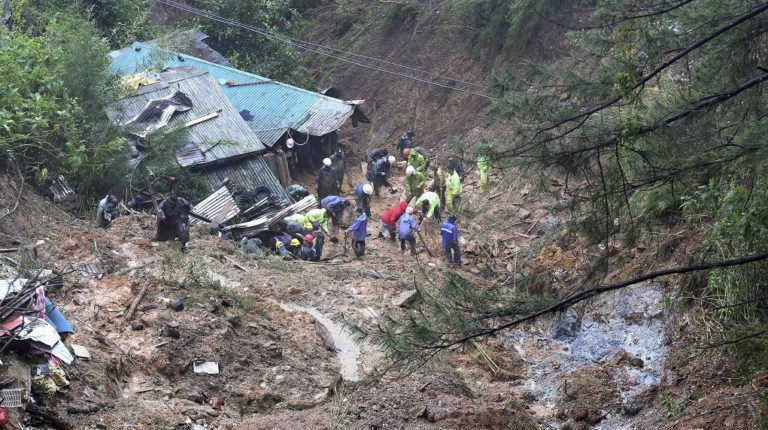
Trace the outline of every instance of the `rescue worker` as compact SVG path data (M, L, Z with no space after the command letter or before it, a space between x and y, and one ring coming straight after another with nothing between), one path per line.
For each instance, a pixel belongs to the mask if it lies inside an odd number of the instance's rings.
M312 225L313 247L315 251L315 255L312 261L320 261L322 254L324 243L325 236L319 224L314 222Z
M311 210L305 214L305 224L307 223L318 224L322 229L324 233L329 234L329 219L330 215L328 210L324 208L320 208Z
M381 186L386 185L391 189L392 187L388 181L392 164L396 163L395 157L391 156L383 157L377 160L368 174L368 179L373 185L373 189L374 195L379 196L379 193Z
M397 146L398 152L402 154L404 149L409 148L413 148L414 144L412 140L416 135L415 131L411 130L408 130L399 138L397 143L393 146ZM408 159L406 155L403 155L404 159Z
M400 244L401 252L405 252L405 243L408 242L411 250L411 255L416 255L416 241L414 233L418 231L418 225L416 221L413 217L413 207L407 207L404 215L399 218L398 225L398 230L400 238Z
M166 241L178 238L183 251L190 238L188 226L188 214L192 209L192 205L185 199L177 196L173 191L169 196L164 199L158 206L157 215L158 217L157 230L154 241Z
M477 166L480 176L480 189L481 193L485 193L488 189L488 185L491 163L491 156L492 146L486 141L482 141L477 149Z
M302 186L297 184L293 184L286 188L286 191L293 201L297 202L308 196L309 192Z
M113 220L121 215L117 207L119 201L116 196L109 194L98 203L96 220L98 228L108 228Z
M454 171L452 174L445 179L445 206L448 211L453 212L456 205L457 207L462 191L462 187L461 180L457 172Z
M417 151L407 148L403 150L403 155L407 160L407 164L414 167L418 171L423 174L427 173L426 172L426 160L422 154Z
M367 182L363 182L356 187L354 193L356 201L357 207L361 207L366 215L370 218L370 205L371 197L373 193L373 186Z
M338 191L342 189L343 179L345 173L346 163L346 156L342 148L337 148L335 152L331 155L330 160L331 160L336 179Z
M447 165L447 172L449 176L452 172L456 172L460 178L461 181L463 182L465 176L465 172L462 159L459 156L449 155Z
M408 201L403 200L388 210L381 214L380 218L378 238L383 238L385 234L389 235L391 241L396 241L396 232L398 220L405 213L408 206Z
M296 238L292 238L288 246L287 245L287 249L294 257L298 258L301 245L300 241Z
M284 233L281 233L274 236L270 239L270 244L274 253L282 258L286 258L287 256L291 255L287 248L286 249L286 244L290 244L291 237Z
M285 147L284 151L286 159L288 166L290 176L294 179L298 177L299 173L299 164L298 157L294 148L295 146L295 140L289 137L285 142Z
M314 242L314 237L310 234L306 234L303 240L303 243L298 253L299 258L304 261L314 261L316 253L313 242Z
M261 245L262 247L262 241L258 238L250 238L244 237L241 239L241 243L244 248L246 253L251 254L258 256L262 256Z
M321 200L325 197L331 195L339 195L338 190L336 177L330 158L325 158L323 161L323 166L320 170L316 179L318 199Z
M374 148L367 152L365 160L367 164L367 171L370 172L375 162L383 157L387 157L389 155L386 149Z
M442 221L439 207L440 205L440 198L435 192L427 191L422 194L422 196L417 199L416 204L417 207L421 208L421 213L424 218L429 218L434 216L435 220Z
M284 220L289 221L291 221L300 225L301 226L305 226L306 223L305 216L297 213L292 215L285 217Z
M438 165L433 165L433 181L430 190L436 192L439 196L442 204L446 203L445 197L446 183L447 178L442 168Z
M408 166L406 169L405 188L406 201L410 201L414 198L418 198L424 192L425 178L423 174L419 172L412 166Z
M426 164L425 165L425 169L424 173L426 174L426 169L428 169L430 165L430 161L429 152L424 148L420 146L416 146L412 148L411 147L411 151L415 151L419 153L424 159Z
M442 245L445 255L447 263L451 264L451 263L459 265L461 264L461 255L459 243L458 229L456 225L456 216L450 216L447 221L442 224L441 227Z
M329 214L331 219L332 225L338 227L343 217L344 212L345 208L350 206L351 204L349 201L338 196L332 195L334 196L328 196L321 200L320 205L322 209L326 209Z
M303 223L303 218L301 224L293 219L287 218L282 220L277 224L280 231L287 233L290 237L302 237L309 232L304 226Z
M353 243L352 247L355 253L356 258L361 259L365 253L365 243L367 232L368 217L359 206L356 210L357 217L355 221L345 232L353 234Z

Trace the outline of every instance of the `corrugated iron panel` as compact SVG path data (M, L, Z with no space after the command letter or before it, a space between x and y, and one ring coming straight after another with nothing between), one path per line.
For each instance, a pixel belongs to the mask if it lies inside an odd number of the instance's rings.
M194 206L194 213L210 220L214 220L219 215L218 223L223 224L237 216L240 212L235 201L227 187L223 186L208 197ZM202 221L191 217L190 221L194 223L201 223Z
M200 168L202 175L213 191L218 189L227 178L238 186L241 190L250 191L259 187L266 187L276 196L289 204L289 197L280 183L269 168L262 155L249 158L226 165L214 168Z
M161 64L165 67L179 67L188 66L209 71L220 87L238 111L247 110L254 118L248 124L256 133L263 144L272 147L288 128L320 136L338 129L354 113L354 106L346 102L229 67L220 65L182 54L161 51L160 48L136 42L131 47L109 53L112 60L111 71L120 75L135 74Z
M153 91L145 91L125 98L120 101L123 108L122 117L113 119L122 123L138 114L148 102L180 91L186 94L192 101L193 106L189 111L175 114L169 123L169 127L180 126L189 121L217 112L217 116L186 128L190 143L177 153L177 161L184 167L231 159L255 153L266 149L255 134L243 120L238 112L207 71L188 68L169 69L152 77L169 84L168 86L159 86Z

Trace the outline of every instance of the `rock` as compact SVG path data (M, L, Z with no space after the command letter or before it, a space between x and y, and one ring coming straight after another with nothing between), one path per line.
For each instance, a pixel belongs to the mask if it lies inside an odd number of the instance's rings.
M478 252L478 246L476 242L474 241L469 241L464 249L464 252L468 254L475 254L475 256Z
M169 306L174 311L178 312L184 309L184 305L183 300L182 298L175 298L171 300L170 299Z
M315 320L315 328L317 333L320 338L322 344L323 344L324 348L330 351L335 351L336 349L334 341L332 336L328 328L317 320Z
M96 423L95 426L98 429L106 429L108 428L106 424L103 422L100 421Z
M100 409L98 405L92 404L72 404L67 407L67 412L71 414L89 414L97 412Z
M180 332L178 328L174 327L166 327L165 334L169 337L175 339L179 339L180 337Z
M143 324L140 322L133 322L131 326L132 330L136 331L140 331L144 329L144 324Z
M241 320L239 316L233 316L229 318L228 321L233 327L237 327L240 326L241 322Z
M621 349L610 359L609 364L614 366L621 367L631 367L641 369L644 367L644 361L640 358L630 353L623 349Z
M525 220L531 217L531 211L528 210L523 208L520 208L517 213L518 218L521 220Z
M544 227L545 231L552 231L556 229L556 228L560 226L560 222L558 219L554 218L550 218L545 222Z
M282 350L278 345L274 343L270 343L267 347L266 346L267 354L270 358L277 359L282 358Z
M205 402L205 397L202 395L198 393L192 393L187 396L186 399L193 402L200 404L204 404Z
M559 201L554 205L553 210L558 211L563 211L567 209L568 208L568 204L566 201L562 200L560 201Z
M552 337L556 339L566 340L576 337L581 327L581 319L577 311L572 308L568 308L565 312L560 313L554 321L552 328Z
M408 290L403 292L395 298L392 302L394 306L402 307L404 308L409 306L413 303L419 298L419 294L417 290Z
M576 405L571 408L570 417L575 421L587 421L589 416L589 409L581 405Z

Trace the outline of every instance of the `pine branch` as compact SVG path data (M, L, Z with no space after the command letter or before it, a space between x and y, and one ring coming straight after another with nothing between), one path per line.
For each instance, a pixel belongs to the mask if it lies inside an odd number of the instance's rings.
M722 27L691 44L686 48L668 60L664 62L642 77L631 87L629 91L634 91L642 88L645 84L665 70L686 57L692 52L696 50L733 29L763 13L768 11L768 2L759 5L742 14L738 19L734 20ZM562 119L551 125L537 130L531 141L521 147L524 148L560 139L570 134L583 125L589 117L612 106L621 100L623 96L617 96L601 103L583 112ZM559 133L555 137L550 137L540 141L536 141L536 138L542 134L577 120L580 120L578 124L563 132Z
M432 345L422 345L426 349L445 349L481 337L485 337L549 314L564 310L578 303L605 293L625 288L629 286L657 278L677 274L681 274L727 267L739 266L762 260L768 259L768 251L739 258L695 265L666 269L648 273L614 284L600 286L573 294L568 297L541 310L495 327L440 344Z

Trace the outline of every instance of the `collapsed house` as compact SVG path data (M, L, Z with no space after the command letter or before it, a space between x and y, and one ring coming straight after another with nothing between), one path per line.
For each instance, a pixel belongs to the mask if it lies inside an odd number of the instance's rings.
M226 183L231 187L231 192L244 191L263 197L273 197L277 209L288 205L289 197L262 154L266 148L251 129L246 124L207 71L188 68L177 68L141 75L142 85L136 91L120 100L120 109L109 112L110 119L124 126L130 135L131 164L136 167L144 160L146 148L144 140L150 133L183 130L184 145L175 153L178 165L200 174L213 193Z
M129 47L110 53L112 72L123 77L142 73L149 69L189 67L208 72L235 108L243 120L267 149L282 159L282 155L274 150L283 149L290 171L293 176L299 171L313 172L320 164L321 160L329 155L336 149L338 140L337 132L348 119L354 125L370 122L360 108L361 101L345 101L296 87L223 65L175 52L170 52L156 45L136 42Z

